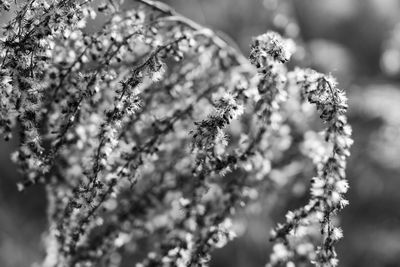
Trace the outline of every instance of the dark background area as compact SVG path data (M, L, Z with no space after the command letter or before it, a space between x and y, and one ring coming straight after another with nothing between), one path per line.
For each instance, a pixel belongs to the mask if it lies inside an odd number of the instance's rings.
M329 72L337 77L341 88L345 88L350 99L350 121L353 127L355 143L347 171L351 189L348 194L350 205L342 213L340 218L345 237L338 245L340 266L353 267L363 266L374 267L400 266L400 92L398 84L400 76L400 29L397 25L400 21L400 0L295 0L291 1L265 0L171 0L166 2L188 17L215 30L223 32L232 39L231 43L247 54L252 37L271 29L278 29L286 15L293 21L289 33L294 35L302 46L295 59L322 72ZM15 139L7 143L0 140L0 266L7 267L29 266L43 257L42 233L46 228L46 203L44 190L38 185L21 194L17 192L15 184L20 178L9 156L19 140ZM270 251L268 232L275 222L282 220L284 211L289 207L295 207L302 197L290 192L283 192L276 196L288 199L267 212L254 206L253 211L239 216L238 225L247 225L239 237L215 254L212 266L247 266L264 266Z

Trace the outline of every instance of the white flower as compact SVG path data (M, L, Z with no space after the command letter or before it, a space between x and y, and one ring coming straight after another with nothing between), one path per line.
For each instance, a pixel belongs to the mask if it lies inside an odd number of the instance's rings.
M179 204L183 207L185 207L189 205L190 204L190 200L186 198L183 198L183 197L179 199Z
M349 186L347 181L345 180L340 180L335 183L335 188L337 192L343 194L341 193L346 193L348 190Z
M332 236L333 240L338 240L342 238L343 236L343 232L341 228L337 227L335 227L332 231Z

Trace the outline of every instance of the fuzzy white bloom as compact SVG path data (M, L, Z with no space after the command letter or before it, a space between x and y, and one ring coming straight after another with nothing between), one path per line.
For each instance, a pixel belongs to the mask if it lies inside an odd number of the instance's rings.
M337 227L335 227L332 231L332 237L334 240L338 240L342 238L343 238L343 232L341 228Z
M289 251L288 251L287 247L282 244L278 243L273 246L273 253L271 256L271 262L276 263L274 262L284 261L291 256L291 252Z
M335 183L335 188L338 193L342 194L347 192L349 187L347 180L340 180Z
M189 205L190 204L190 200L186 198L180 198L179 201L179 205L180 203L181 207L185 207Z
M290 39L286 39L282 38L279 34L275 32L270 31L265 34L259 36L253 40L253 47L261 47L260 56L262 57L267 55L267 54L279 61L284 62L288 61L293 53L295 52L295 43Z
M115 246L120 247L121 247L127 243L131 240L131 235L126 233L120 233L117 238L116 238L114 242Z

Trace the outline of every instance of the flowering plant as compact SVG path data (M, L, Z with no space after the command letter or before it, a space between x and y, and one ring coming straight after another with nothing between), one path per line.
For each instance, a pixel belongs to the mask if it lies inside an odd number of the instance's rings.
M0 63L1 96L0 111L0 130L6 140L18 132L20 145L12 158L26 178L17 184L20 190L29 190L29 186L41 184L47 189L49 225L46 240L46 256L40 266L119 266L123 254L132 253L143 255L136 266L207 266L213 249L222 247L236 236L231 218L239 208L256 201L265 188L272 186L271 172L286 168L288 160L293 161L303 153L313 160L317 173L312 179L310 200L305 206L287 213L285 222L272 230L271 239L276 242L268 266L291 266L298 261L308 261L317 266L336 266L338 261L334 245L342 236L342 231L333 223L334 215L349 203L342 197L348 188L345 173L345 166L351 144L351 129L346 120L346 97L331 76L297 68L290 72L285 65L295 50L293 41L270 31L253 39L249 60L212 31L182 16L164 4L147 0L136 0L136 9L124 12L117 1L104 2L95 10L90 1L52 0L30 0L17 7L16 15L2 28ZM320 135L307 124L309 104L314 104L326 128ZM99 13L108 19L99 30L92 34L84 32L85 24ZM11 9L9 1L0 1L2 13ZM295 159L287 157L297 151Z

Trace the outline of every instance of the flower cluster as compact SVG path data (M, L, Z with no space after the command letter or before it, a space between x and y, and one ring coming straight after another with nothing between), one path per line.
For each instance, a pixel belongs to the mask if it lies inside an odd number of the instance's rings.
M19 133L19 148L12 156L25 178L17 185L22 191L36 184L43 184L47 191L49 227L46 236L46 256L40 266L118 266L125 255L134 254L139 258L135 266L207 266L213 250L224 246L236 236L233 217L238 209L258 200L265 191L285 183L276 176L281 173L288 182L292 166L286 162L301 162L293 158L301 144L304 151L313 151L309 155L317 166L318 172L312 183L310 204L286 215L287 223L278 226L273 235L279 242L274 248L271 265L297 261L299 254L320 266L334 266L337 260L333 245L342 235L341 229L332 224L333 215L348 203L343 197L348 187L344 173L345 163L349 153L351 129L345 117L346 99L331 77L308 70L288 71L285 65L294 51L293 42L272 31L256 37L251 45L250 60L212 31L179 14L165 4L148 0L135 0L134 10L123 11L119 1L104 1L95 10L89 1L51 0L31 0L16 5L16 14L2 30L3 37L0 41L0 132L8 141L14 132ZM295 118L292 102L302 105L305 99L315 105L322 119L328 126L324 133L325 140L331 145L330 154L319 153L312 143L297 137L303 132ZM319 222L324 244L315 249L307 237L312 235L312 220ZM99 14L107 21L92 33L85 31L85 25ZM0 10L9 10L8 1L0 1ZM298 96L291 99L290 90L296 87ZM293 232L301 232L301 238L291 239Z
M286 69L282 63L284 63L288 61L294 51L294 43L289 39L283 39L281 36L274 32L269 32L254 39L251 48L250 59L251 63L257 67L259 74L260 81L258 87L258 91L260 95L260 99L257 104L257 112L262 116L266 117L268 124L274 124L278 118L278 111L280 108L280 103L285 101L287 94L285 90L286 76Z
M305 70L297 69L295 72L295 79L303 99L316 106L322 120L327 126L323 133L324 140L330 144L330 149L325 151L323 155L316 153L311 154L317 169L317 176L311 179L311 197L308 203L303 207L294 211L289 211L286 216L286 223L278 225L272 232L272 239L280 242L280 247L283 244L288 247L286 250L291 251L295 248L291 247L290 236L296 235L299 228L309 226L316 222L320 222L320 227L323 240L322 245L318 247L314 255L312 249L307 256L313 261L316 266L336 266L338 263L337 255L335 251L334 245L342 236L342 230L333 224L333 215L348 205L348 201L342 195L347 192L349 186L345 176L346 159L350 154L350 148L353 142L351 138L351 127L348 125L346 116L347 104L347 99L343 92L337 88L337 84L333 78L316 72L312 70ZM293 258L295 253L291 252L291 256L284 259L276 260L277 257L271 257L271 266L276 266Z

